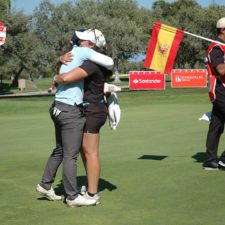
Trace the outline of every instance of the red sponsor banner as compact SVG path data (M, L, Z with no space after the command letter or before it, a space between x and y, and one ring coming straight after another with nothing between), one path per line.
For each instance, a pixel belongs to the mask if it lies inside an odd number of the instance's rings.
M0 46L4 44L6 39L6 26L4 26L4 25L0 20Z
M131 90L165 90L165 76L164 74L160 72L150 71L130 71L129 76L129 86Z
M207 71L202 69L203 70L194 69L192 70L172 70L171 77L171 87L174 88L203 88L207 87Z

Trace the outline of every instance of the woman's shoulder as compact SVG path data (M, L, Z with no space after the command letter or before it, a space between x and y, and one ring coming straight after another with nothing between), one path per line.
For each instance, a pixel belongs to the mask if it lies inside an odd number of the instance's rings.
M83 53L88 52L89 53L90 52L94 52L94 50L90 48L86 47L81 47L77 46L75 47L71 50L75 52L79 52Z

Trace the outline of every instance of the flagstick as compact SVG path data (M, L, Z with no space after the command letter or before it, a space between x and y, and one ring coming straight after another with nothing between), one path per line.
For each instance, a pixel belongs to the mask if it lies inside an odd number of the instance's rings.
M196 35L192 33L190 33L186 31L184 31L184 33L198 38L211 42L225 46L225 44L221 42L213 40L213 39L206 38L198 35Z

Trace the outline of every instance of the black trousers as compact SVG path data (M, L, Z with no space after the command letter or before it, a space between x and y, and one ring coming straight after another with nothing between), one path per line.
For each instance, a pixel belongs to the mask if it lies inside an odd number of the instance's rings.
M220 100L216 99L214 103L213 104L211 122L210 120L209 128L207 136L206 145L206 154L207 158L206 161L218 161L218 149L220 138L223 132L224 132L225 114L225 102ZM225 152L223 152L219 159L225 162Z
M65 191L67 195L67 198L71 200L74 199L78 192L77 189L77 165L76 161L81 147L83 134L83 129L85 122L85 118L80 108L76 106L72 106L59 102L55 102L53 106L50 109L50 114L55 126L55 130L56 146L54 149L47 162L41 182L41 186L47 189L50 189L55 179L56 174L57 170L61 163L63 164L63 169L62 178ZM56 109L60 111L56 112Z

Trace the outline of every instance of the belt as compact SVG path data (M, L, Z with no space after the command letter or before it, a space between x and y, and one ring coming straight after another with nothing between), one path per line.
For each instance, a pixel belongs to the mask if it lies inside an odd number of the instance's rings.
M92 102L88 101L85 101L81 104L84 106L86 106L92 104L105 104L106 103L104 99L102 99L98 101L90 101Z
M83 103L77 104L76 103L73 105L68 104L63 102L57 101L53 101L56 103L54 104L59 104L64 105L68 107L75 107L73 106L79 107L83 107Z

